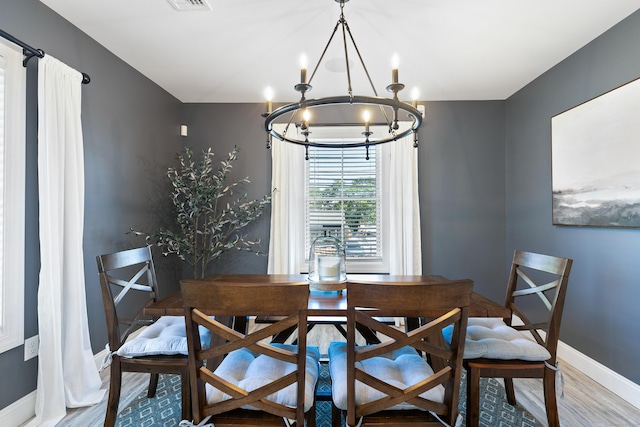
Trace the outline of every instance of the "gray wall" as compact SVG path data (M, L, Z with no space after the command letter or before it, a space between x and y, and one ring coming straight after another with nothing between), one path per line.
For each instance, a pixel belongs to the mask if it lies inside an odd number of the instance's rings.
M505 280L504 263L505 225L504 198L504 101L482 102L435 102L426 104L426 125L420 130L419 169L424 274L441 274L453 278L473 278L478 289L502 301ZM186 104L185 109L185 122L189 128L186 144L198 151L211 147L221 161L235 144L242 149L236 164L237 177L249 176L252 182L246 188L250 196L256 198L270 191L271 167L270 152L264 148L265 142L261 113L265 106L257 104ZM267 257L233 253L211 267L216 273L233 272L266 272ZM268 251L269 219L264 217L252 228L252 235L262 239L264 251Z
M206 149L211 148L215 155L214 162L226 160L228 153L236 146L240 148L237 159L233 164L233 168L230 175L235 179L249 178L250 183L243 184L238 194L246 193L249 198L258 199L271 192L271 152L265 148L266 139L263 130L263 119L260 115L264 109L264 105L254 104L184 104L184 122L188 127L188 136L183 139L185 145L191 147L196 155ZM230 251L210 266L207 273L267 273L267 257L245 252ZM260 250L268 254L270 218L270 207L267 212L255 222L247 227L246 232L251 238L260 239L261 243ZM185 275L189 274L185 268Z
M640 373L637 362L640 351L640 317L638 307L640 299L640 283L638 272L638 255L640 251L640 231L631 229L612 229L551 226L551 139L550 118L566 110L634 79L640 77L640 11L636 13L567 59L508 99L506 103L506 143L507 257L517 248L574 258L561 329L561 340L636 383L640 383ZM640 135L628 143L638 144Z
M125 234L130 227L151 228L166 220L167 190L160 178L182 144L179 134L182 104L36 0L0 0L0 28L34 47L39 48L71 66L90 75L93 82L83 87L82 113L84 137L86 182L84 253L88 313L93 352L99 352L107 342L104 313L96 270L95 255L142 245L141 239ZM31 59L28 70L26 264L25 305L25 338L38 333L36 304L39 271L37 171L37 60ZM0 354L2 377L0 384L0 410L36 389L37 357L24 363L22 346ZM174 262L157 255L161 292L167 294L177 289L177 278L181 275L180 266Z
M423 270L424 274L440 274L450 278L469 278L474 280L474 289L498 301L503 301L506 276L504 263L505 227L505 216L504 105L502 101L430 102L426 104L425 125L420 131L419 165Z

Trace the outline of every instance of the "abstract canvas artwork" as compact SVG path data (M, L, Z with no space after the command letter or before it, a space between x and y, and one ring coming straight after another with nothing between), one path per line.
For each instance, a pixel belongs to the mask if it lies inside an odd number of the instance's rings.
M621 227L640 228L640 78L630 82L551 118L552 142L552 216L554 225L565 225L599 227Z

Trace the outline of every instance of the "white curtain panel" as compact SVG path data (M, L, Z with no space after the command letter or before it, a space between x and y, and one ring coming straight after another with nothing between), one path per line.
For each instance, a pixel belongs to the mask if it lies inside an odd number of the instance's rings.
M378 146L382 160L382 168L383 196L389 200L389 227L388 231L389 241L389 273L396 275L422 275L421 231L420 226L420 207L418 189L418 149L413 146L413 139L411 135L398 141L382 144Z
M54 426L66 413L66 408L86 406L100 402L106 390L100 390L101 381L93 356L89 336L85 292L83 249L84 185L83 142L81 120L81 74L49 55L39 61L38 78L38 161L40 249L41 263L38 296L38 316L40 340L36 405L36 417L28 426Z
M271 205L271 223L268 266L267 273L272 274L297 274L297 263L304 248L304 223L305 207L304 196L305 186L304 181L305 171L305 151L303 146L274 139L272 145L272 189L274 189Z

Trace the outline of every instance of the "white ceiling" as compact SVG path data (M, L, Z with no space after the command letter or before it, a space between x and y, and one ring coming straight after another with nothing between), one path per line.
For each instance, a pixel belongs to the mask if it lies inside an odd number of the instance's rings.
M391 81L391 57L396 52L400 57L399 78L407 87L400 99L409 100L412 87L420 88L420 100L478 100L505 99L565 58L640 8L639 0L352 0L345 4L344 14L378 93L385 97L385 88ZM209 0L212 11L177 11L165 0L40 0L116 55L183 102L262 102L265 87L273 86L276 102L290 102L299 99L293 87L299 80L299 57L304 52L308 57L310 75L339 17L340 7L336 0ZM312 82L313 89L308 98L347 94L346 72L335 71L335 60L343 64L342 35L338 33ZM373 95L355 54L350 50L354 95Z

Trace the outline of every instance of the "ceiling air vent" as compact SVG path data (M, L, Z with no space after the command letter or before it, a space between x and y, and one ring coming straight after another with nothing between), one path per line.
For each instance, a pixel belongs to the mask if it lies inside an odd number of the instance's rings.
M207 0L167 0L175 10L180 11L208 11L212 10L212 9Z

